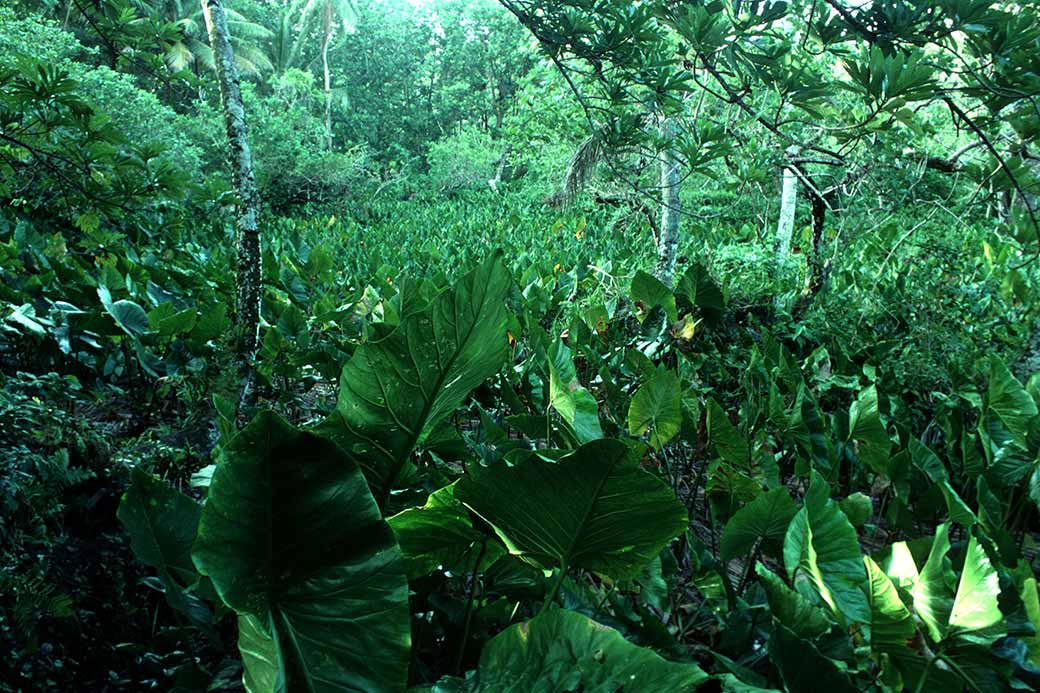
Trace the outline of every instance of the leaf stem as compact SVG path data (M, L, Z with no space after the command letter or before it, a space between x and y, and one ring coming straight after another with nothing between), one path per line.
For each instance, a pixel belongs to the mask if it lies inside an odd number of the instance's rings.
M477 582L479 569L487 548L487 541L482 541L480 550L477 555L470 578L469 593L465 610L463 634L456 657L453 669L456 674L461 674L461 668L469 636L474 610L474 600L477 589Z
M948 658L945 654L938 650L935 657L940 660L952 669L959 677L963 679L968 687L976 692L981 693L980 687L970 678L967 675L961 667Z
M567 574L568 566L566 561L561 563L560 572L547 595L545 600L537 615L538 616L545 612L554 601Z
M915 688L913 693L922 693L924 686L927 681L932 666L938 657L934 656L930 659L929 659Z
M744 573L738 587L737 594L742 595L747 587L756 564L762 541L759 538L755 543L752 549L748 554Z

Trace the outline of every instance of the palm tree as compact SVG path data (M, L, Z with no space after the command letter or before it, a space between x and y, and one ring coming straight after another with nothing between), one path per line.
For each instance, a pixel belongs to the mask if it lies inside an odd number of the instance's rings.
M268 42L268 53L269 61L272 65L274 74L282 75L290 68L296 66L301 48L301 42L297 22L301 6L305 0L294 0L280 8L276 20L276 24Z
M140 21L157 21L167 24L175 24L180 30L180 38L166 46L165 61L170 70L177 71L192 68L198 73L200 67L214 69L215 63L212 50L208 42L202 8L198 2L183 0L131 0L132 4L145 16ZM272 70L273 66L258 42L271 36L272 31L232 10L225 10L236 66L242 76L257 78L264 72Z

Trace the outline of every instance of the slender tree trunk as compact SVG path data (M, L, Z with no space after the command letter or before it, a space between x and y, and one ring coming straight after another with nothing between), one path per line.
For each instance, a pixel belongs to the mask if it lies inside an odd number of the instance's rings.
M793 313L798 316L810 305L812 301L820 292L826 283L829 265L823 258L822 241L826 217L827 205L824 199L813 191L808 190L812 207L812 234L811 249L807 257L807 267L808 271L804 290L796 303Z
M254 363L258 341L262 284L259 215L260 201L255 181L239 78L230 42L225 11L221 0L201 0L202 7L214 56L229 146L229 156L238 197L236 232L237 265L236 270L236 305L235 345L242 385L238 406L240 417L255 404Z
M824 268L824 263L821 246L827 208L825 200L818 194L811 192L812 235L811 248L807 262L809 266L808 288L811 294L815 295L822 287Z
M793 169L785 166L782 171L782 182L781 205L776 234L776 247L778 263L782 263L789 255L796 211L797 189L797 177Z
M508 161L511 153L511 147L507 146L503 152L496 166L496 172L494 177L488 181L489 186L494 192L499 193L499 185L501 184L506 166L508 165Z
M1023 187L1025 193L1021 201L1027 220L1031 209L1034 214L1040 215L1040 155L1033 155L1023 147L1023 155L1025 167L1030 174L1030 179Z
M680 178L679 161L674 146L674 142L676 134L674 121L667 119L661 125L662 139L667 143L660 153L661 161L661 187L662 191L661 220L658 241L658 256L656 275L666 285L671 287L675 268L681 210L680 194Z
M324 124L326 144L326 149L331 151L333 147L331 112L332 101L330 69L328 59L328 55L331 38L331 30L326 30L323 37L321 50L323 70L324 106Z
M1017 211L1028 223L1030 209L1035 214L1040 215L1040 156L1031 156L1029 152L1023 150L1023 157L1027 169L1031 174L1032 180L1022 187L1024 195L1020 196L1016 193L1008 204L1008 221L1014 219ZM1027 380L1033 373L1040 372L1040 323L1036 323L1024 352L1018 360L1013 369L1017 377L1023 381Z

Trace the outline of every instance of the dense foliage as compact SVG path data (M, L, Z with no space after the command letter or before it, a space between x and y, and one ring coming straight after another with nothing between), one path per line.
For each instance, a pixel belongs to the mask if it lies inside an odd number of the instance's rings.
M1040 8L1033 2L685 2L609 0L227 0L227 19L260 206L259 323L242 326L242 189L207 25L208 5L167 0L16 0L0 9L0 645L0 690L343 691L995 691L1040 689L1040 591L1037 584L1040 495L1040 147ZM237 341L245 326L259 337L250 354Z

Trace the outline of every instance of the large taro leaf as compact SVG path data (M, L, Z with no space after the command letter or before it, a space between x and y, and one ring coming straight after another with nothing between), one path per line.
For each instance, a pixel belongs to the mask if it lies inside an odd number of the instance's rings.
M918 617L924 623L931 638L938 642L946 636L947 626L953 603L953 594L946 580L946 555L950 548L948 523L937 527L933 543L926 561L910 591L913 599L913 607Z
M931 638L936 642L949 638L957 638L966 643L988 645L1006 632L1004 617L999 607L1000 589L999 577L984 549L973 533L969 539L964 555L964 562L954 594L947 579L946 555L950 549L949 526L945 524L938 527L929 555L911 592L915 611L926 627Z
M504 554L500 544L488 542L488 536L473 528L468 511L454 496L455 483L432 493L424 506L407 509L389 518L388 521L396 536L405 560L409 577L414 578L426 575L440 568L454 572L460 572L473 569L479 556L479 569L489 566Z
M786 570L797 586L809 589L830 607L839 622L850 626L854 623L871 624L871 612L867 594L868 580L855 530L836 502L829 498L829 486L816 476L805 498L804 506L793 519L786 535L783 553Z
M765 591L772 616L800 638L811 639L826 633L832 627L832 622L827 616L826 612L786 585L783 580L759 562L756 567L760 582Z
M586 693L616 693L620 691L692 691L709 678L696 664L667 661L651 650L629 643L619 632L572 611L552 609L529 621L511 626L494 638L484 647L476 673L464 681L456 679L442 682L427 690L437 693L531 693L537 691L582 691Z
M1026 447L1029 430L1029 421L1038 415L1038 408L1032 397L999 358L992 357L986 401L985 415L989 426L999 421L1010 434L1012 440L1022 447Z
M750 551L757 541L762 541L763 548L771 553L781 544L791 521L797 512L797 507L785 488L778 488L759 496L738 511L726 524L720 542L720 551L722 559L728 561L743 555Z
M914 626L910 612L901 600L894 583L870 557L864 555L863 560L867 571L869 582L869 594L871 613L871 645L875 650L903 650L914 636Z
M586 444L554 463L530 455L517 460L515 466L498 465L475 470L458 482L455 496L495 528L511 552L548 567L553 564L596 571L618 579L632 578L672 539L687 528L687 511L663 482L638 467L642 446L633 447L616 440L606 439Z
M778 666L789 693L815 693L819 691L830 693L855 693L856 689L851 682L847 673L836 661L827 657L811 642L800 637L780 623L775 623L769 639L769 652L772 660Z
M917 470L921 472L929 482L939 488L945 498L950 520L967 527L973 525L976 521L975 515L951 485L946 467L934 452L912 436L907 443L912 463Z
M205 627L211 626L212 615L206 605L188 589L198 581L198 575L191 559L191 549L198 528L201 506L194 500L178 492L163 481L137 467L131 472L131 485L122 498L117 513L118 518L127 530L135 556L156 570L165 590L166 599L173 608L185 614L193 624Z
M967 690L1007 690L1004 680L1009 663L993 656L991 648L1007 631L1000 605L999 578L984 549L973 534L969 539L964 555L964 562L955 593L952 588L947 555L951 547L948 534L949 526L945 524L938 527L927 559L910 591L914 611L925 626L930 638L943 653L946 668L931 667L927 691L959 690L967 686ZM921 659L910 656L912 649L901 653L892 651L909 683L923 674ZM900 572L912 578L914 570L907 568Z
M895 542L891 547L888 555L880 566L897 587L904 591L909 592L921 577L912 552L905 541Z
M1023 637L1022 639L1027 648L1029 660L1033 667L1040 670L1040 592L1038 588L1037 581L1027 563L1023 562L1023 572L1026 576L1021 581L1020 592L1026 614L1036 633L1031 636Z
M811 466L828 477L832 474L834 466L834 452L826 419L804 382L797 385L797 392L793 408L790 414L787 433L794 442L803 458L811 461ZM786 359L785 352L780 353ZM794 370L795 375L801 376Z
M848 496L839 503L839 506L854 527L860 528L866 524L873 512L873 502L871 497L861 492L856 492Z
M684 273L676 283L676 294L681 295L697 306L701 315L710 322L717 322L721 317L725 307L725 299L721 290L711 277L706 268L699 263L694 263Z
M211 578L222 601L238 612L246 683L251 691L376 691L404 689L407 676L410 634L407 581L401 556L389 525L383 520L357 464L331 441L293 427L273 413L264 412L229 442L213 476L192 554L197 569Z
M256 617L250 614L241 614L238 620L238 644L243 666L243 682L247 691L258 693L267 691L290 690L280 679L281 670L278 649L275 639L270 636L268 628Z
M979 433L987 448L987 457L991 459L990 470L990 480L999 486L1008 487L1017 485L1028 476L1027 487L1031 500L1040 508L1040 464L1036 450L1040 445L1040 428L1037 421L1038 408L1031 395L1011 373L1003 362L994 356L991 361L990 377L982 420L979 429Z
M579 381L570 350L562 341L556 341L548 351L550 378L550 404L566 423L578 443L586 443L603 437L599 416L599 405L595 398Z
M679 433L682 421L680 381L675 372L667 369L660 369L639 387L632 399L628 414L628 424L630 435L641 436L649 433L651 443L657 450Z
M964 563L949 619L950 635L969 636L973 639L978 638L991 642L995 638L995 634L1003 634L1004 626L1003 615L998 604L1001 590L998 575L985 551L973 534L969 539L965 554Z
M150 326L147 314L139 304L129 300L112 301L111 295L107 287L101 285L96 291L105 310L112 318L120 329L130 336L136 338L147 332Z
M463 403L471 390L499 371L508 356L505 301L511 279L498 254L459 280L455 286L436 295L421 309L409 310L399 326L381 339L361 345L343 368L336 412L321 428L356 456L382 505L405 467L414 448L423 442L436 423Z
M857 455L864 464L877 474L884 474L887 468L891 443L884 425L880 418L877 389L873 385L861 392L851 406L849 416L849 440L854 443Z
M728 463L735 465L742 470L747 470L750 465L750 448L748 442L731 422L722 407L713 399L709 399L706 406L708 437L714 445L719 456Z
M637 308L637 319L641 324L655 307L661 307L671 324L677 321L677 312L675 296L669 288L659 280L646 272L640 270L636 272L631 284L631 297Z

